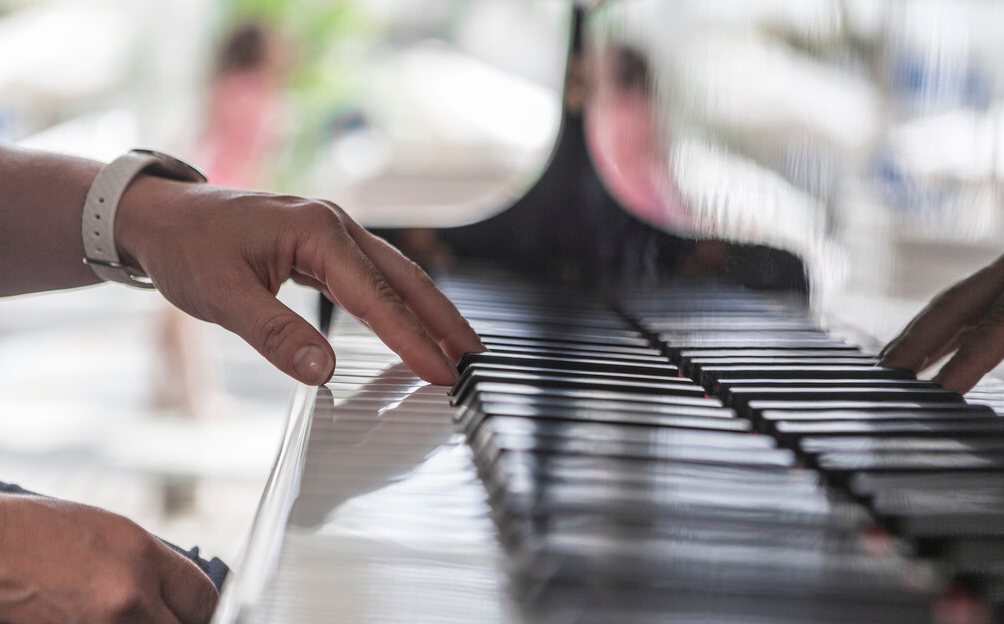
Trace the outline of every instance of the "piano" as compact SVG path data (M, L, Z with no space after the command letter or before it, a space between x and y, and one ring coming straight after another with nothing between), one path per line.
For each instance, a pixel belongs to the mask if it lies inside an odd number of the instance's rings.
M862 13L864 3L818 2L787 12L777 3L606 2L569 7L573 22L561 133L546 169L526 194L489 220L435 232L459 261L436 272L438 282L483 338L489 352L464 356L454 388L428 386L356 321L328 308L321 315L340 359L334 379L323 387L297 389L282 443L243 554L225 588L215 623L287 622L681 623L1004 622L1004 385L990 376L965 397L877 362L878 332L889 320L858 304L891 305L889 276L869 275L855 234L882 227L875 204L924 203L913 218L929 227L971 192L943 176L907 177L909 153L861 154L878 141L877 94L860 80L866 60L883 60L893 113L930 122L936 105L960 107L978 86L916 84L915 32L892 18L919 20L948 12L954 29L974 29L937 42L944 61L960 37L972 62L981 42L971 15L932 3L907 2ZM791 94L790 111L770 110L783 71L809 78L819 93ZM717 81L743 82L745 69L761 82L742 103L723 96ZM672 71L681 93L668 93L664 76ZM867 176L885 181L881 189L861 186ZM757 123L739 124L740 103ZM402 231L385 229L385 237L407 242ZM921 130L904 122L890 136ZM651 115L653 119L610 119L622 114ZM656 131L667 142L644 143ZM888 29L868 40L868 27ZM857 208L836 211L838 199Z

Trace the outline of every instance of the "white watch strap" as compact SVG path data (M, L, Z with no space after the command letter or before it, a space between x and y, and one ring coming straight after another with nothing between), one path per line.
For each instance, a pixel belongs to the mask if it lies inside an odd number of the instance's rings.
M147 169L156 168L152 173L169 178L204 183L205 177L195 169L179 160L161 153L143 150L133 150L103 167L93 181L86 195L82 216L82 234L85 252L84 262L90 265L100 279L107 281L116 281L142 288L155 288L140 269L123 265L117 250L114 237L114 223L120 200L131 182L138 174Z

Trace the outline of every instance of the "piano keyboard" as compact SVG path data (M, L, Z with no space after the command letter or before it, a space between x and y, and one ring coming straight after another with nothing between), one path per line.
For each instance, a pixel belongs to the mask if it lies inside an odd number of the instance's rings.
M451 396L414 378L385 347L343 318L334 331L339 373L314 396L302 392L244 557L217 613L217 622L702 622L988 622L1004 618L1004 424L991 405L1003 394L988 380L966 399L906 372L879 367L873 356L819 330L801 307L766 295L723 285L686 285L618 293L611 298L501 277L450 276L440 282L491 351L464 357Z

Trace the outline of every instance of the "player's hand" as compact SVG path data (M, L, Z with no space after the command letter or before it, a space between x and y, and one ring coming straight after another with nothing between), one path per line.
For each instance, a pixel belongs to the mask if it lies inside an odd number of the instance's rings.
M78 622L176 624L203 624L210 620L218 600L218 594L211 580L193 563L127 519L93 507L26 495L0 495L0 621L11 624Z
M123 198L116 221L115 236L123 260L143 269L166 298L190 315L219 324L241 336L280 370L307 384L319 385L331 378L336 356L325 338L308 323L275 298L280 285L288 279L314 287L371 328L419 377L436 384L453 384L457 377L455 363L465 352L485 350L477 336L449 300L436 287L424 271L383 240L373 236L332 203L296 197L238 191L143 176L134 181Z
M947 355L954 353L933 379L942 385L960 392L967 392L988 372L1004 359L1004 255L984 268L937 295L881 353L881 363L885 366L910 369L918 373Z

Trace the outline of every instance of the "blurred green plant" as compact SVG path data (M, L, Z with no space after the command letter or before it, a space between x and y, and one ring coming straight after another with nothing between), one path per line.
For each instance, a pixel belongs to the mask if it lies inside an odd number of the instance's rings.
M236 25L250 21L259 21L273 28L291 41L295 48L295 60L289 80L289 88L296 121L287 145L275 164L273 183L277 190L297 191L299 173L307 170L327 141L329 123L335 112L352 106L356 96L353 88L356 70L351 62L338 53L339 46L374 35L379 27L366 13L363 2L349 0L223 0L220 24L220 40Z

